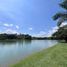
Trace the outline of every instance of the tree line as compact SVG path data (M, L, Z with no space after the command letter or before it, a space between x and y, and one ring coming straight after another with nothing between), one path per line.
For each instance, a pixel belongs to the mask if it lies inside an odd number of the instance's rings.
M4 40L11 39L32 39L32 37L28 34L18 34L20 35L16 34L10 34L2 33L4 34L0 34L0 40Z

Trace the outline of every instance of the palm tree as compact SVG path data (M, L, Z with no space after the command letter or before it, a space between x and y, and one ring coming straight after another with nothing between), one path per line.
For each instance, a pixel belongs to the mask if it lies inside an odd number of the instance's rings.
M59 27L58 31L54 33L54 36L61 38L59 39L64 39L67 43L67 25L66 25L62 27L59 26L65 21L67 21L67 0L64 0L60 5L59 3L60 7L61 7L65 9L65 10L66 11L57 13L53 16L53 20L57 20L58 21L57 24Z
M67 0L63 0L65 1L60 4L59 5L66 10L65 12L61 12L57 13L53 16L53 20L58 20L57 26L58 25L59 26L65 21L67 21Z

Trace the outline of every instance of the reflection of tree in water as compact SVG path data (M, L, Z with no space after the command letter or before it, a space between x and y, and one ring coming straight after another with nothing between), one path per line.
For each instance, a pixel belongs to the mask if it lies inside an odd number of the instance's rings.
M24 45L22 44L26 45L31 43L31 40L27 40L17 39L9 40L11 39L7 40L0 40L0 45Z
M17 40L0 40L0 45L9 45L16 44Z
M25 45L31 44L32 40L24 40Z
M0 45L13 45L18 44L19 45L23 45L24 41L26 44L29 44L32 38L30 35L26 34L27 35L23 34L18 34L20 35L16 34L9 34L3 33L5 34L0 34ZM27 40L28 40L28 41L27 42Z

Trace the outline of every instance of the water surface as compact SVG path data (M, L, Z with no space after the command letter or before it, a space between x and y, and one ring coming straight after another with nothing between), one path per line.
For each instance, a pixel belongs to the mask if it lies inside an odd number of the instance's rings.
M23 40L25 41L21 40L19 40L15 41L17 40L13 41L9 40L11 41L0 41L0 67L10 67L8 65L15 63L19 61L29 55L33 53L41 50L52 46L56 44L58 42L55 40Z

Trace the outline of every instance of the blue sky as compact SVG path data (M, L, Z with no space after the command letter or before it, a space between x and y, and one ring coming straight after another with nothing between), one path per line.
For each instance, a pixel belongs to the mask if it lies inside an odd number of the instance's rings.
M59 11L63 10L59 7L58 3L59 4L61 0L0 0L0 32L8 32L6 33L10 32L8 33L15 32L13 33L17 32L22 33L27 33L33 35L40 35L47 36L51 34L51 33L55 31L56 27L56 22L52 20L52 16Z

